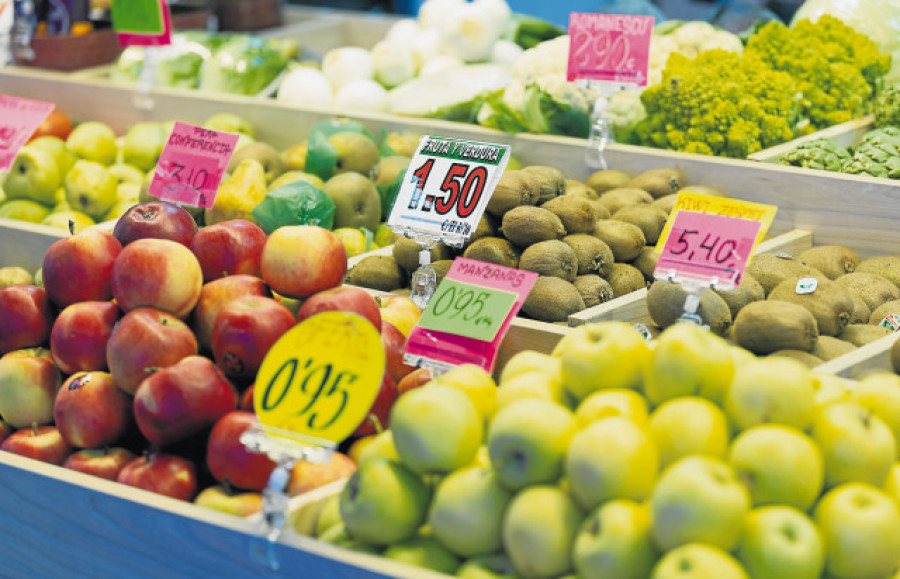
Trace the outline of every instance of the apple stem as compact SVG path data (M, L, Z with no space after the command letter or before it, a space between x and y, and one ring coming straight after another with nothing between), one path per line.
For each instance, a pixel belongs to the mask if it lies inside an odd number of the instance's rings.
M32 431L34 436L37 436L39 432L37 422L33 422L32 425Z
M231 483L229 479L225 478L227 479L223 479L221 483L224 489L226 494L230 496L234 494L234 488Z
M144 449L142 453L142 457L144 458L145 462L149 464L150 460L150 456L151 452L150 449Z
M68 229L70 233L70 235L74 235L75 233L75 224L74 220L70 219L68 221Z
M374 426L377 434L381 434L384 429L383 425L377 415L370 413L367 418Z

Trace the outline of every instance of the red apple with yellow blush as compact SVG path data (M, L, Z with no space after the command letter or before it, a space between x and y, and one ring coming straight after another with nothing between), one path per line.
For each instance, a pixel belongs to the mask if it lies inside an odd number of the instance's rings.
M190 246L201 266L205 283L224 277L237 274L243 274L261 277L260 264L262 250L267 238L265 232L256 224L244 219L233 219L202 227L193 237Z
M53 325L50 336L50 348L54 361L64 374L73 374L77 372L103 370L107 369L106 352L107 343L121 312L113 301L86 301L72 304L63 309L57 317Z

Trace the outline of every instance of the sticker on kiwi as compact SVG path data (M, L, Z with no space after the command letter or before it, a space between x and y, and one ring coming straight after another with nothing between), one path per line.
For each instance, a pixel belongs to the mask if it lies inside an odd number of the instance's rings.
M806 277L808 278L802 278L797 282L796 289L796 293L801 295L805 294L809 294L814 293L818 286L818 281L814 278Z
M885 318L880 321L878 325L889 329L895 332L900 330L900 315L891 313L884 317Z

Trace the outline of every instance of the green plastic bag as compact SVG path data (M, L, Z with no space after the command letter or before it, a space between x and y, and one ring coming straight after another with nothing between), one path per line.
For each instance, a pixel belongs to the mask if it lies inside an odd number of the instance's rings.
M329 229L333 228L333 220L336 206L329 196L320 189L305 181L295 181L269 191L264 198L251 212L268 234L285 225L313 225Z
M334 173L338 158L338 151L329 140L332 135L342 132L359 132L377 143L376 138L359 122L346 119L328 119L317 123L311 129L308 141L306 163L305 167L306 172L317 175L324 180L328 180Z

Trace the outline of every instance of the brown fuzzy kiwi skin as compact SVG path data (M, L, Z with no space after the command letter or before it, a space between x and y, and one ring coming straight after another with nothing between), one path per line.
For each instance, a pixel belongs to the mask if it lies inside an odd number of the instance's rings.
M849 322L853 308L853 301L849 293L835 282L820 274L815 277L817 284L815 290L810 293L799 294L796 290L801 278L797 277L790 277L779 283L769 294L767 299L786 301L799 304L809 310L816 317L818 331L820 335L834 336L840 333Z
M374 255L363 258L349 271L346 280L348 284L383 291L389 291L406 286L408 282L408 276L406 270L397 263L392 256Z
M585 308L589 308L606 302L614 297L614 292L609 282L597 275L593 274L579 275L573 283L584 301Z
M511 209L503 215L500 231L503 236L517 246L523 248L538 242L554 239L560 239L566 235L566 229L558 216L549 210L533 206L522 206Z
M392 255L398 264L409 272L415 271L419 266L419 252L421 247L415 240L402 236L398 236L392 248ZM442 243L438 243L430 251L432 262L450 258L450 249Z
M797 256L797 260L820 271L829 278L833 280L842 275L854 272L860 261L858 255L848 248L836 245L814 246L802 252Z
M872 313L865 301L858 295L851 293L851 298L853 302L853 307L848 324L864 324L869 322Z
M806 308L794 303L775 300L766 300L749 303L743 308L734 319L733 338L738 345L758 355L764 355L781 350L789 349L810 352L815 347L819 334L815 318Z
M611 189L626 187L633 180L629 174L622 171L610 169L605 169L596 171L587 177L584 182L588 186L600 194Z
M484 237L490 237L497 236L497 224L495 219L489 214L485 212L480 219L478 224L472 234L466 242L466 246Z
M870 313L868 324L877 325L889 314L895 314L900 316L900 300L892 300L884 303Z
M610 272L606 278L613 290L615 296L622 296L632 292L637 291L646 287L646 283L643 276L637 268L625 263L614 263Z
M900 374L900 340L896 340L892 346L890 351L890 355L891 365L895 373Z
M602 240L592 235L578 233L566 236L561 240L574 250L578 263L578 275L595 274L605 278L609 275L615 261L613 252Z
M599 199L599 193L595 190L584 183L580 181L570 179L566 179L566 189L564 194L577 196L596 201Z
M671 194L663 197L658 198L653 201L650 205L659 209L663 211L668 215L670 214L676 203L678 198L678 194Z
M454 260L447 259L445 260L439 260L431 263L430 266L435 272L436 276L436 284L438 284L443 280L450 268L454 262Z
M828 336L820 335L814 348L811 353L825 361L829 361L833 359L851 352L858 347L851 343L832 336Z
M612 189L603 193L600 197L598 201L603 205L613 214L623 207L638 204L650 204L653 200L652 196L645 190L631 187Z
M638 269L642 274L646 282L650 283L654 281L654 273L659 255L655 252L655 247L648 245L643 248L638 256L629 263Z
M519 265L520 253L507 239L496 237L484 237L469 245L462 255L465 257L499 265L516 268Z
M900 289L887 279L879 275L865 272L855 272L836 277L835 282L843 287L849 292L857 295L864 300L870 311L874 311L881 305L886 302L900 299Z
M780 357L786 357L794 359L800 362L810 369L814 368L824 363L826 361L812 353L799 350L787 349L783 349L769 354L769 356Z
M486 211L495 217L501 218L509 210L520 205L534 205L538 202L540 191L540 182L536 174L521 170L507 170L502 174L486 207Z
M522 311L527 317L546 322L566 322L569 316L584 309L585 305L582 297L573 284L556 277L539 276L522 306Z
M644 234L647 245L656 245L657 242L667 220L667 214L661 210L644 204L623 207L613 214L611 218L615 220L631 223L639 227Z
M891 334L892 330L881 326L866 324L849 324L837 337L860 347L866 344Z
M647 293L646 303L648 312L654 323L664 329L679 321L684 313L684 307L688 294L679 283L663 280L658 280L651 284ZM721 336L727 332L732 322L731 314L727 304L714 291L703 291L700 295L700 301L697 313L713 333Z
M591 233L598 218L598 212L596 203L582 197L563 195L544 203L541 207L554 213L560 220L567 233Z
M814 277L818 274L823 275L816 269L801 263L793 258L770 253L764 253L753 257L746 269L763 287L767 296L777 284L789 277Z
M628 262L638 257L641 251L647 243L642 230L633 224L610 219L597 221L593 230L593 234L609 246L612 251L617 262Z
M654 199L678 192L684 184L684 178L680 170L670 167L664 167L647 170L635 176L632 180L629 186L643 189L647 191L652 195Z
M573 249L567 244L559 240L549 240L533 244L523 251L519 260L519 268L536 272L540 275L560 278L570 283L577 277L578 267L577 257Z
M566 180L564 175L558 168L544 165L531 165L523 167L523 170L537 175L540 180L540 186L538 198L536 204L539 205L565 193L566 189Z
M861 261L856 267L855 272L862 273L870 273L882 276L900 289L900 256L876 256Z
M765 291L761 284L750 274L745 272L736 288L726 291L713 290L728 304L733 319L740 310L749 303L766 299Z

